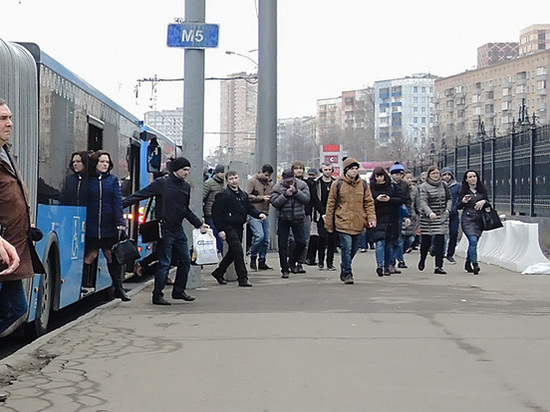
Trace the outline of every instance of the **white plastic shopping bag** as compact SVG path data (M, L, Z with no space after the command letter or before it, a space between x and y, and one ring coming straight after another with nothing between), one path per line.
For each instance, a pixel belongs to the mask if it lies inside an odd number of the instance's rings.
M208 229L204 234L200 232L200 229L193 229L193 255L196 257L195 264L200 265L216 264L219 262L216 244L216 239L213 233L212 229Z

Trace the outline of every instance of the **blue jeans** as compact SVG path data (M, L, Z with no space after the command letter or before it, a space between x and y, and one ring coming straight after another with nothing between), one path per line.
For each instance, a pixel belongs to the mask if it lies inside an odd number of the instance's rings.
M389 269L394 253L394 248L395 240L381 240L376 242L376 256L377 266L385 269Z
M259 256L259 260L265 260L267 254L269 243L269 219L263 220L250 217L249 221L249 225L252 231L253 235L253 239L251 249L251 258L254 259Z
M356 235L352 235L345 233L339 233L340 238L341 254L341 272L346 275L353 276L352 271L352 261L359 248L360 234Z
M212 228L216 241L217 252L223 255L223 242L218 233L219 233L214 224L214 221L212 216L205 216L205 223L209 225Z
M26 315L28 308L27 298L24 289L22 280L17 280L11 281L0 282L0 334L8 329L13 324L22 317Z
M163 292L171 265L173 260L177 267L172 293L180 293L185 291L190 267L190 259L188 241L182 227L175 229L163 228L163 238L157 242L158 264L154 282L153 299L163 297Z
M467 238L469 242L469 244L467 252L467 260L468 260L472 263L478 263L477 249L477 245L479 238L478 236L474 235L468 235Z

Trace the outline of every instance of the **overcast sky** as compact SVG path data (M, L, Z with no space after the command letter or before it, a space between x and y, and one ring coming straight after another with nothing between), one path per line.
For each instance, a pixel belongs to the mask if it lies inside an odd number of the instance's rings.
M531 0L525 3L508 0L463 0L454 2L437 0L396 0L390 3L359 0L278 0L278 118L315 115L316 99L339 96L342 91L371 86L374 81L401 77L420 72L428 72L441 76L449 76L475 67L477 47L489 42L519 41L519 30L533 24L550 23L550 2L546 0ZM52 57L96 87L140 118L151 103L151 88L150 83L142 84L137 100L134 91L138 79L154 77L165 78L183 78L183 50L166 47L167 26L176 17L184 17L184 0L2 0L2 21L0 25L0 37L5 40L35 42ZM255 72L254 64L250 60L224 53L229 49L257 60L257 42L257 0L206 0L206 22L220 24L219 48L206 50L206 77L222 77L238 71ZM205 132L219 132L219 81L207 81L206 86ZM171 109L183 105L183 85L179 83L163 83L158 86L157 109ZM205 148L213 148L219 143L219 136L208 133Z

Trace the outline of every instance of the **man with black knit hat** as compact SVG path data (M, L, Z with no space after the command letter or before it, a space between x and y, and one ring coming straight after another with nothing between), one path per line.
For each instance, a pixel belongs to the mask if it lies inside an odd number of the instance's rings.
M292 169L284 169L282 176L282 180L275 185L271 193L270 202L277 209L278 225L278 238L279 260L282 274L282 278L288 278L290 272L299 274L297 266L300 257L306 246L305 216L305 205L310 202L310 194L308 186L303 180L296 178ZM293 230L295 246L289 254L289 235L291 229Z
M146 187L139 191L127 197L123 202L123 207L127 207L138 202L156 196L156 216L162 223L162 238L158 241L156 250L159 260L155 277L152 301L155 305L170 305L171 303L164 298L163 294L172 260L177 261L177 270L172 292L172 298L188 301L192 301L196 299L185 292L190 265L190 258L188 241L182 227L183 219L187 219L195 228L200 228L204 234L208 228L189 208L191 187L185 180L191 169L191 163L184 157L178 157L171 162L170 172L167 176L159 177Z
M340 237L341 253L341 268L340 279L346 284L354 284L352 261L359 247L360 236L365 228L371 228L376 226L376 217L373 198L369 186L359 176L359 163L354 158L348 157L343 161L343 176L331 185L327 205L325 218L325 227L329 233L338 232Z
M219 236L218 230L214 224L212 208L216 195L224 189L225 185L224 181L225 175L225 167L221 164L217 164L214 170L213 176L205 181L203 184L203 210L205 221L212 229L216 239L217 251L220 258L223 253L223 241Z

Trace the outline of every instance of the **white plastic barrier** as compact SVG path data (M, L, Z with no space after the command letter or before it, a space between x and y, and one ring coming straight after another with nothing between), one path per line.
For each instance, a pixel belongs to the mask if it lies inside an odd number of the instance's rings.
M538 263L545 263L549 262L540 249L537 223L526 223L519 221L510 220L503 222L504 227L483 233L478 242L478 261L497 265L515 272L521 272L531 265ZM466 236L462 236L456 250L457 255L465 258L468 246L468 241Z

